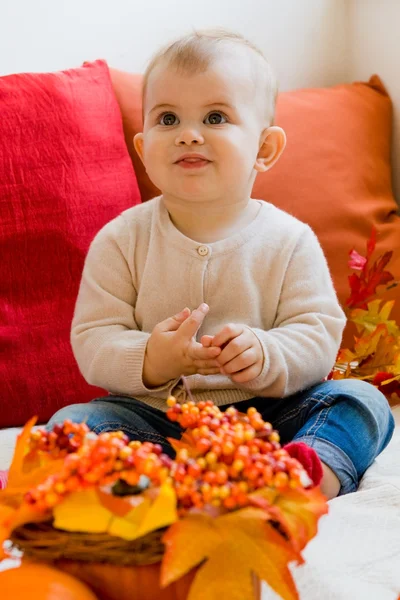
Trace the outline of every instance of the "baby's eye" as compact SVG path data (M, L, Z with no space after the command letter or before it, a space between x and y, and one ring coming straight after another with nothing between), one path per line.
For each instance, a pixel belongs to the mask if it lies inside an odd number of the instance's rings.
M178 120L178 118L172 113L164 113L160 118L160 124L166 126L171 126L177 124Z
M217 112L211 112L206 118L204 122L207 124L216 125L222 124L228 121L225 116L223 113Z

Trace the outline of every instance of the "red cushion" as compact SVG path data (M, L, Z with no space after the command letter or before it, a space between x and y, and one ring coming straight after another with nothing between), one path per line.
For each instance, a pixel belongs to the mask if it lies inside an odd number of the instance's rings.
M77 368L69 342L70 326L84 260L89 245L96 232L108 221L127 208L141 201L134 170L124 141L121 116L111 83L108 68L104 61L96 61L79 68L56 73L12 75L0 78L0 389L0 427L21 425L35 413L43 423L60 407L73 403L87 401L105 392L86 383Z

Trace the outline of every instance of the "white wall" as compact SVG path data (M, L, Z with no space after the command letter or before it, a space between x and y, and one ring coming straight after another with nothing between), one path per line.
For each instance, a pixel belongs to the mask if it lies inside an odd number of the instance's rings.
M85 60L104 58L113 66L132 71L142 71L150 55L161 44L193 27L224 26L242 32L256 42L269 58L277 73L281 90L316 85L328 85L342 81L348 67L347 57L346 0L197 0L62 0L0 0L0 75L16 72L57 70L79 65Z
M349 27L351 40L349 74L351 79L365 80L373 73L377 73L381 77L391 96L394 110L393 151L392 155L394 191L400 205L400 0L352 0L349 9Z

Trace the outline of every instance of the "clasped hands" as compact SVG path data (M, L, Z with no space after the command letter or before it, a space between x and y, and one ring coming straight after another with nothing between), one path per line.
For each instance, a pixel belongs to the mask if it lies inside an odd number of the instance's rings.
M148 387L156 387L180 376L196 374L208 375L221 373L227 376L235 383L246 383L257 377L261 372L263 364L263 351L260 341L250 328L241 324L226 324L215 336L203 335L199 343L196 339L196 335L209 310L208 304L202 304L191 312L188 308L156 325L151 334L147 343L143 368L143 382Z

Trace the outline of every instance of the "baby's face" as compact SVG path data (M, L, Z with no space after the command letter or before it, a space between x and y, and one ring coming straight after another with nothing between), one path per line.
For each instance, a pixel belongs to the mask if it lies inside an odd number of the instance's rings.
M259 90L265 86L256 85L256 70L246 50L242 53L225 54L218 58L205 72L191 76L180 74L173 68L159 65L150 73L144 107L144 130L135 143L151 179L166 197L192 202L217 200L234 201L250 195L255 175L254 166L260 143L261 133L267 125L265 117L265 102Z

